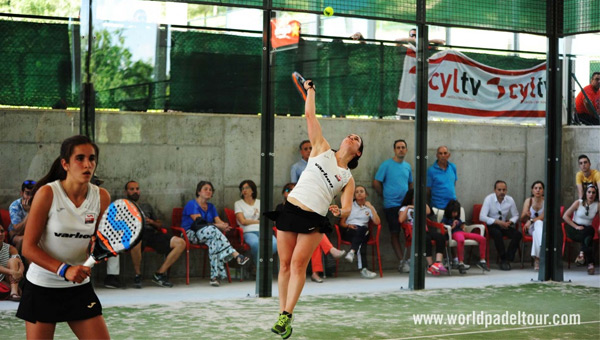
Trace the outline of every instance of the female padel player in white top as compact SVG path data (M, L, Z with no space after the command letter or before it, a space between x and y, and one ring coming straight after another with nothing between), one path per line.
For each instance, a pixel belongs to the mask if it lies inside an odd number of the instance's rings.
M23 244L23 255L31 261L16 317L26 320L26 334L28 339L53 339L56 322L66 322L79 339L108 339L110 336L102 314L102 308L90 281L91 268L82 265L88 257L87 250L99 218L110 203L110 195L106 190L90 183L96 167L98 158L98 148L87 136L73 136L63 141L59 157L54 162L48 174L35 185L33 201L26 226Z
M323 136L321 127L315 114L315 89L312 81L308 80L302 85L307 92L305 112L308 134L312 146L312 150L306 167L294 189L290 193L283 210L276 216L277 242L280 264L278 280L280 317L271 330L286 339L290 337L292 332L292 315L305 283L307 266L313 252L323 237L323 233L328 233L332 228L326 216L329 209L335 217L347 217L351 210L355 185L350 170L356 168L364 146L361 137L355 134L348 135L342 142L338 150L332 150L328 142ZM331 205L332 200L341 192L341 209L336 205Z

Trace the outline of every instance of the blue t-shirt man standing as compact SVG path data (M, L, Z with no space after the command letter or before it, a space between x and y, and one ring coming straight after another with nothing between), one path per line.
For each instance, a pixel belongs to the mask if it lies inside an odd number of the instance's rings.
M458 179L456 165L448 161L451 155L446 145L438 147L436 155L437 161L428 168L427 173L427 187L428 191L431 195L431 206L435 208L444 210L450 200L456 200L455 184Z
M402 261L403 256L400 240L400 235L401 227L398 220L398 213L405 195L407 191L413 187L413 181L411 165L404 161L407 151L407 145L406 141L399 139L394 142L394 157L383 162L380 166L373 181L373 187L378 194L383 196L384 208L384 213L390 229L392 246L400 262L399 271L409 272L409 267L407 261Z

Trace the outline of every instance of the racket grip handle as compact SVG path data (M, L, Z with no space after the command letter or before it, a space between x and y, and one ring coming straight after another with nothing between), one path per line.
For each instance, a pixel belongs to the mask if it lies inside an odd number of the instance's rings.
M85 266L91 268L98 262L92 257L94 256L90 256L83 264L83 266Z

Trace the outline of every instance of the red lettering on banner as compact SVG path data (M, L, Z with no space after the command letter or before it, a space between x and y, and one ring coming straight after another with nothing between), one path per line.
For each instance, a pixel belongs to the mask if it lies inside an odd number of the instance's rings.
M439 86L433 84L433 79L434 77L438 77L439 75L439 73L435 72L432 76L430 80L429 81L429 87L434 90L438 90L439 88Z
M518 98L513 92L514 89L518 87L518 85L516 84L512 84L509 86L509 90L510 92L509 97L513 99L517 99Z
M452 76L453 75L449 74L446 82L444 79L445 79L443 72L441 75L442 81L443 90L441 96L441 97L445 97L451 80ZM456 73L456 70L455 71Z

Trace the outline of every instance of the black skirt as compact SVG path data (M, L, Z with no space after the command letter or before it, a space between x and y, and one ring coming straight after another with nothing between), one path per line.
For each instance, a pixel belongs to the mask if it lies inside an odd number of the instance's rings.
M306 211L288 202L283 207L283 211L271 211L263 214L267 217L275 222L277 230L287 231L306 234L314 232L329 233L332 231L332 227L327 217L319 215L318 213Z
M17 312L16 316L26 321L34 323L38 321L46 323L53 323L70 321L85 320L102 314L102 307L98 298L94 291L91 283L72 287L62 288L50 288L38 286L26 280L23 289L23 294Z

